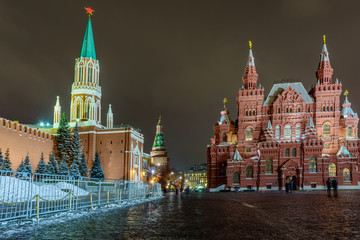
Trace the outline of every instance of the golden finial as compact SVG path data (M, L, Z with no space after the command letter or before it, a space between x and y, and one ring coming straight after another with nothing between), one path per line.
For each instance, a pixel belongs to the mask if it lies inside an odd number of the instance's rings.
M347 91L349 90L345 90L344 95L345 96L347 97L349 92Z
M161 115L159 116L158 125L161 125Z
M325 45L326 43L326 35L323 35L323 41Z
M227 110L226 103L228 102L226 97L225 99L224 97L223 104L224 102L224 106L225 112Z
M253 42L249 41L249 45L250 51L252 48L252 43Z

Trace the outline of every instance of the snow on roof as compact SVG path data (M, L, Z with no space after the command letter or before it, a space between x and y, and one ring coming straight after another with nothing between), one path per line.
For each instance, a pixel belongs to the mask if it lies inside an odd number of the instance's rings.
M301 82L294 82L290 83L280 83L274 84L266 99L264 103L264 106L269 106L276 100L278 95L288 88L289 86L296 91L297 94L301 93L301 96L306 103L313 103L313 100L308 93Z
M350 154L350 153L344 145L342 145L336 155L339 156L339 155L344 156L350 156L353 154Z
M235 160L239 161L243 159L242 158L237 149L236 150L234 154L231 159L234 161Z

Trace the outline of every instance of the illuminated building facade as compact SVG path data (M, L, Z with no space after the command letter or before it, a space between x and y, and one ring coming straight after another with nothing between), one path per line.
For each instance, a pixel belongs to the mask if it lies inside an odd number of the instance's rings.
M196 165L188 170L189 171L184 172L185 184L186 188L188 186L192 189L202 189L207 188L207 164L205 163L206 164Z
M160 115L156 128L156 132L153 145L152 150L150 153L151 157L151 164L157 167L166 167L168 170L170 167L170 159L167 154L163 132L163 127L161 121L161 117Z
M211 191L217 191L224 188L245 190L243 189L273 190L284 189L285 183L291 180L296 188L317 189L325 187L327 178L336 178L340 188L359 188L359 162L358 115L352 110L347 91L345 91L345 101L341 104L342 85L337 79L333 81L333 72L324 36L324 42L313 87L308 92L301 82L287 82L275 83L265 99L264 90L258 82L258 75L256 71L254 58L251 46L244 74L242 78L243 84L237 95L238 116L235 122L231 120L224 101L225 110L221 112L221 117L214 127L214 135L207 149L208 161L208 184Z

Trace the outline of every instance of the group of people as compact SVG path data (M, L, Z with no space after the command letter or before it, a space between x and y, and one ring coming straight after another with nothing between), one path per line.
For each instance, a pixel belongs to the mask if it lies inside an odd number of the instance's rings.
M182 185L179 189L179 186L176 186L175 190L176 188L176 195L180 194L179 193L180 190L181 195L184 191L186 194L187 195L191 194L190 193L190 189L188 185L186 188L182 188L184 187Z
M336 178L330 179L329 177L326 182L327 188L328 196L331 196L331 188L333 188L334 192L334 196L337 197L337 194L338 182Z
M285 186L286 192L290 192L292 193L294 189L294 183L292 179L288 178L287 178L285 182Z

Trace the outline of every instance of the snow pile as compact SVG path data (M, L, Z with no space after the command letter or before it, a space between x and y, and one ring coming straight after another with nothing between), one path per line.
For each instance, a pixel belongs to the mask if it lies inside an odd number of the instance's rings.
M4 176L0 176L0 201L7 203L16 203L25 202L31 200L37 195L39 194L40 200L50 200L48 201L59 200L65 198L69 193L67 192L72 192L76 196L85 196L90 193L69 183L61 182L54 185L49 184L40 186L30 182L30 180L22 180L14 177ZM62 191L62 189L66 190L68 191Z
M68 190L66 191L71 192L77 197L85 196L89 195L89 192L80 188L75 186L75 185L64 182L60 182L54 185L59 189L64 190Z

